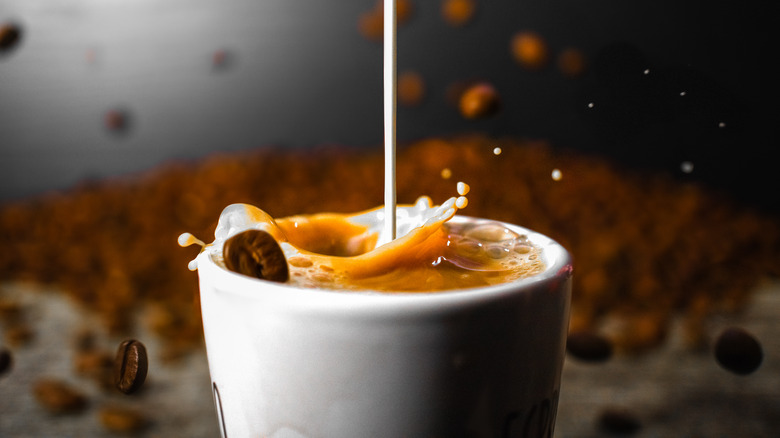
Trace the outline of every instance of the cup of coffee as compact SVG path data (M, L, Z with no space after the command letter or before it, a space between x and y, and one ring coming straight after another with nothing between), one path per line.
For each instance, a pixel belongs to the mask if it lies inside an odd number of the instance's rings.
M407 281L418 287L383 290L336 276L324 279L316 286L302 284L315 277L297 274L295 264L311 271L319 263L290 263L290 278L303 277L302 282L278 282L255 278L225 268L218 246L208 247L196 258L206 347L218 420L223 437L341 437L551 437L554 427L569 317L572 264L568 251L548 237L516 225L449 214L446 245L466 252L479 248L493 261L532 252L539 268L529 275L503 277L489 269L483 270L488 283L427 291L421 276L405 268L379 281L402 285ZM353 225L381 220L381 210L352 217ZM293 231L319 221L295 219L285 233L294 244ZM357 248L354 232L341 241L345 245ZM465 261L448 256L447 264L468 265ZM329 256L336 263L351 256L347 255ZM511 267L523 261L517 258L503 264ZM230 234L239 232L234 220ZM463 275L454 271L436 275Z

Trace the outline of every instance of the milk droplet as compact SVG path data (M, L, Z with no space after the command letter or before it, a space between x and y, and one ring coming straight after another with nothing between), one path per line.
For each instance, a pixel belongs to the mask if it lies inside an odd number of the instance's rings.
M463 196L467 195L470 190L470 186L467 184L463 182L458 182L457 185L457 191L459 195Z
M723 128L727 125L723 122L720 122L718 125L719 128Z
M689 161L685 161L681 163L680 167L682 172L686 173L690 173L692 172L694 168L694 164Z
M646 75L647 75L651 72L650 71L649 69L645 69L643 73Z
M560 181L562 178L562 172L558 169L553 169L551 176L554 181Z
M685 96L686 94L686 92L685 91L681 91L679 94L681 95L679 96Z
M206 247L206 244L200 240L190 233L185 232L180 235L177 240L179 245L182 247L192 246L190 245L196 244L202 247Z
M441 177L444 179L449 179L452 175L452 173L450 169L448 168L444 168L441 172Z
M502 153L502 149L499 147L495 147L493 150L493 154L496 155L500 155Z
M592 102L588 103L588 108L592 108L594 107L594 103Z
M465 196L461 196L456 199L456 203L455 204L458 209L462 209L465 208L468 204L468 200Z

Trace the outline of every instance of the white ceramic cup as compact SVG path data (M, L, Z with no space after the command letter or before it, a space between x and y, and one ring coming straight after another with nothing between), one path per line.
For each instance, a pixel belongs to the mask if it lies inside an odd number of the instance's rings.
M250 278L217 266L206 251L197 258L206 347L218 419L223 437L327 437L342 438L491 437L551 437L554 426L569 316L572 266L570 256L562 246L542 235L512 224L503 224L541 247L546 266L543 273L525 279L484 288L424 293L349 292L298 288ZM478 220L455 216L452 221Z

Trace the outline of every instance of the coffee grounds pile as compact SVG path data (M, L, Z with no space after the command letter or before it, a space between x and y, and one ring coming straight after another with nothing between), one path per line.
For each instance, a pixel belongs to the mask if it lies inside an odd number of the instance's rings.
M424 140L398 148L398 203L413 203L419 195L429 195L437 204L456 194L456 183L463 180L472 187L464 214L517 223L553 237L571 251L575 265L571 329L604 332L618 351L643 351L662 343L674 315L683 315L688 340L693 347L707 341L707 320L711 315L742 310L759 281L780 273L780 220L763 215L696 184L676 181L666 175L641 173L618 168L604 159L559 151L542 142L490 138L478 135ZM381 205L383 198L383 162L381 147L368 149L322 146L308 149L263 148L249 152L213 155L199 161L170 163L141 174L116 179L87 182L68 190L0 206L0 236L5 248L0 254L0 281L32 281L53 284L84 306L98 313L112 333L129 335L138 319L163 338L172 357L203 344L196 273L188 271L186 264L198 254L194 247L179 248L176 237L185 231L211 242L219 213L228 204L240 202L254 204L276 217L327 211L353 212Z

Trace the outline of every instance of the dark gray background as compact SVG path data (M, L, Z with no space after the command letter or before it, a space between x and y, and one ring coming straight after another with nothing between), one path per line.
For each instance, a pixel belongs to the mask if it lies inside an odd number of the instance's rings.
M12 21L22 26L22 39L14 50L0 54L0 200L19 198L69 186L81 180L142 171L162 162L267 145L306 147L332 143L381 149L382 135L381 44L363 39L357 31L358 16L374 6L373 0L1 0L0 22ZM417 69L427 81L427 98L419 108L399 107L398 134L401 143L429 136L478 131L492 135L549 139L555 147L597 153L622 162L630 168L652 168L728 190L751 204L778 210L776 167L771 153L777 148L776 21L759 0L715 3L701 0L631 2L622 0L481 0L475 20L464 28L449 27L439 16L439 0L418 0L412 20L399 28L398 54L399 70ZM552 65L540 72L524 71L509 55L509 38L519 30L535 30L547 40L553 57L569 46L582 50L590 60L587 74L577 79L566 78ZM489 120L465 121L445 102L446 87L453 81L476 78L493 82L503 98L503 111ZM104 129L103 116L111 108L125 108L130 115L130 127L121 135ZM229 63L216 70L212 64L213 53L226 49ZM691 175L679 170L683 160L695 164Z

